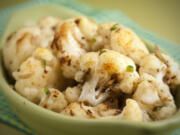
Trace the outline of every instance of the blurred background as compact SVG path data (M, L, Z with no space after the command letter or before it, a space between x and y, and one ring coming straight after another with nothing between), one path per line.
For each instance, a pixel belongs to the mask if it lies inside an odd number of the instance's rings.
M176 43L180 44L180 27L179 29L180 21L180 0L102 0L77 0L78 2L86 4L92 7L99 8L103 8L116 10L120 10L123 12L142 27L148 30L153 32L157 35L166 39L171 40ZM0 0L0 9L1 9L30 0Z
M92 7L99 8L116 10L120 10L130 17L133 20L142 27L154 33L159 36L172 41L173 42L180 44L180 27L179 29L180 21L180 0L77 0L78 2L83 3ZM25 134L12 127L7 125L4 123L0 122L0 135L23 135ZM0 10L7 8L11 6L25 2L31 0L0 0Z

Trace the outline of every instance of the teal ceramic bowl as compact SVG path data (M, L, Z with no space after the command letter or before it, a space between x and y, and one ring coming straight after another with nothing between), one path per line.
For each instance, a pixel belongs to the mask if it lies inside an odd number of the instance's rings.
M1 54L0 60L0 83L1 91L14 110L14 113L25 123L33 130L40 135L171 135L176 129L180 128L180 112L176 113L173 117L165 120L154 122L150 122L146 123L124 120L90 120L65 116L45 109L38 106L32 103L17 93L8 85L3 68L2 61L2 55ZM50 15L57 16L63 18L68 18L73 17L81 15L80 14L70 10L64 8L60 6L48 4L49 5L39 6L18 11L12 15L1 39L0 46L0 55L2 52L2 48L4 44L5 40L9 34L21 26L25 24L30 21L30 22L35 21L42 17ZM180 103L180 92L177 92L176 97L176 103ZM151 44L147 44L149 48L153 51L153 47Z

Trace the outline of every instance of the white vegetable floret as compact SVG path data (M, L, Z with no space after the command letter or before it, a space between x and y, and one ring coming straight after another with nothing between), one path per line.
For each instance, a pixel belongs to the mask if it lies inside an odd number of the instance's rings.
M156 49L156 55L165 65L166 63L167 68L166 73L164 78L164 82L169 85L172 89L176 88L179 84L180 86L180 71L179 64L172 58L161 51L157 48Z
M159 60L154 54L150 54L150 55L145 56L142 60L140 64L140 68L139 71L140 75L144 73L150 74L151 75L161 81L162 81L162 80L166 73L167 67L164 63Z
M13 77L16 79L15 88L17 91L19 93L30 100L34 102L38 103L40 99L39 98L38 94L39 89L47 87L52 87L62 89L64 88L64 78L63 78L59 69L59 64L56 58L55 58L50 50L46 48L37 48L34 52L32 57L30 57L25 61L21 64L20 68L13 72Z
M40 90L42 90L42 93L41 100L39 104L39 105L43 107L56 112L60 112L66 107L68 103L66 99L65 98L64 94L58 90L53 88L45 88Z
M107 22L105 23L99 24L97 32L98 33L97 35L98 43L97 43L102 49L102 46L108 49L111 49L119 52L131 58L135 61L135 63L139 65L142 58L147 55L149 54L149 52L145 45L140 39L131 29L127 28L126 27L116 23L111 22Z
M7 39L3 49L3 56L6 69L11 73L18 69L18 68L21 64L24 61L30 56L31 56L33 52L37 45L37 40L36 40L38 36L40 36L41 31L40 30L38 27L34 26L26 26L28 27L23 27L21 28L17 31L11 34Z
M121 112L121 116L123 119L132 120L139 121L143 121L144 117L143 119L143 113L138 104L135 100L131 99L127 99L126 101L126 105L123 109L122 114Z
M141 81L136 90L133 96L133 97L139 104L141 108L147 112L150 116L152 118L155 120L164 119L174 114L176 110L176 106L174 102L173 96L171 95L169 87L166 84L159 80L148 74L144 73L145 74L141 75Z
M126 106L124 107L122 112L118 109L113 109L104 104L103 103L98 105L94 107L88 106L81 102L76 102L72 103L65 108L61 113L62 114L77 117L87 118L100 119L114 119L118 120L123 119L139 121L143 121L143 113L138 104L135 100L131 99L127 99L126 102Z
M82 87L79 83L79 85L72 87L67 87L64 93L64 95L65 95L68 102L70 103L78 101L81 91Z
M56 33L54 39L53 44L52 48L53 47L56 53L58 58L60 59L61 67L64 76L68 78L74 78L74 74L75 74L79 67L79 60L80 56L86 52L86 51L90 50L90 46L88 42L90 40L88 39L92 37L92 34L95 30L95 24L88 19L86 18L80 17L82 18L77 18L65 21L59 28ZM88 24L89 26L86 25ZM89 36L88 34L89 32Z
M61 113L62 114L70 116L85 118L89 118L96 119L104 118L118 115L120 112L120 110L118 109L114 109L110 108L106 105L104 104L100 104L94 107L88 106L81 102L76 102L72 103L65 108Z
M55 31L59 28L62 22L61 21L61 20L55 17L48 17L50 16L43 18L38 22L38 26L40 27L41 31L41 36L38 37L38 41L40 46L43 47L48 47L48 49L51 45L54 38Z
M46 16L48 17L45 17L41 19L38 21L38 25L39 25L41 29L46 28L48 28L54 30L58 25L62 23L62 20L58 19L60 18L50 16Z
M23 62L29 57L31 56L34 50L38 47L50 47L54 37L54 30L51 28L57 26L59 22L60 21L56 19L58 18L51 17L47 17L41 20L40 20L39 24L34 26L25 26L19 29L15 32L10 35L7 39L3 49L4 62L6 67L10 73L10 74L16 70L18 69L18 68L21 64Z
M83 86L82 87L82 91L80 96L79 101L86 101L95 106L96 105L102 102L110 95L109 92L112 91L117 92L117 93L121 91L129 94L133 92L134 85L135 85L138 80L139 76L137 72L136 71L136 67L133 61L129 58L117 52L111 50L103 49L105 50L101 50L98 52L93 52L87 53L83 55L82 56L80 60L80 70L76 75L78 76L74 77L79 79L76 81L80 81L85 82ZM127 80L131 81L129 86L127 81ZM128 69L129 65L131 67L130 71ZM126 73L128 72L132 72L130 73ZM123 77L126 76L125 78Z

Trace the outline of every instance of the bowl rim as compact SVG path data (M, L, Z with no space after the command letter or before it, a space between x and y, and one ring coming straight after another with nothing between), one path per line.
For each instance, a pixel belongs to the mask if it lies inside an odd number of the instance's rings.
M157 131L169 128L174 129L178 129L180 124L180 116L174 116L171 118L163 120L151 122L141 122L135 121L125 120L99 119L93 120L95 119L88 119L76 117L65 116L65 115L54 112L39 106L33 103L27 99L20 95L11 88L4 77L3 68L3 62L2 49L3 45L0 45L0 90L9 102L11 103L13 102L19 104L25 103L28 107L29 111L33 112L38 115L38 113L43 113L42 116L47 116L45 117L52 120L61 121L74 122L80 125L87 125L85 126L92 125L100 126L107 125L117 125L121 126L122 125L131 127L135 127L140 129L143 128L149 130L155 130ZM58 5L59 6L62 8L70 10L73 12L75 12L80 15L82 14L78 12ZM143 39L148 45L153 46L153 44L148 41L149 40ZM2 40L4 36L4 34L3 33L0 39ZM9 21L11 19L10 17ZM17 107L15 106L14 106L15 108ZM32 107L33 109L33 110L31 109Z

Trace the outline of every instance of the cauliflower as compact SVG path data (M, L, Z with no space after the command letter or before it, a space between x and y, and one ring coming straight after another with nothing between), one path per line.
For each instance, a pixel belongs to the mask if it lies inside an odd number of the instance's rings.
M50 17L48 17L41 20L40 19L39 25L31 26L25 26L21 28L15 32L10 35L7 39L5 45L3 49L3 55L5 66L11 74L13 72L18 69L18 68L27 58L31 56L34 50L38 47L50 47L51 42L52 43L54 36L54 30L50 27L56 27L56 26L59 22L56 18Z
M48 47L48 49L51 45L54 38L55 31L59 28L62 22L57 18L55 17L46 17L42 19L38 22L38 26L40 27L41 31L41 36L38 37L38 44L42 47Z
M79 85L72 87L67 87L64 93L65 96L68 102L71 103L77 101L78 101L78 99L80 95L82 86L79 84Z
M77 25L84 36L85 39L89 42L91 42L94 37L96 34L96 33L98 26L94 21L85 17L77 17L79 18L75 18L75 21L76 25Z
M98 27L95 38L95 42L93 44L93 50L96 50L104 48L111 49L111 33L110 28L116 23L112 22L106 22L104 23L100 23L98 26Z
M87 36L87 32L84 34L83 32L85 32L84 28L86 25L82 23L87 23L88 21L88 20L81 18L77 18L79 19L73 19L65 21L56 32L52 46L52 47L60 60L61 66L62 72L63 70L63 75L68 78L74 78L74 75L78 69L79 61L80 56L90 49L88 42L85 36ZM91 31L91 27L87 27L89 28L87 29ZM92 32L94 28L95 27L92 27ZM83 31L81 33L81 28L82 30Z
M39 105L50 110L57 112L61 112L67 105L67 100L65 98L64 94L58 90L53 88L45 88L40 90L44 91L42 93L41 100L39 104Z
M119 24L111 22L108 22L100 24L99 25L97 32L97 39L99 47L100 48L102 48L102 46L108 49L111 49L119 52L131 58L135 61L135 63L139 65L142 58L147 55L149 54L149 52L145 45L133 31Z
M31 56L33 52L37 45L36 43L36 39L39 35L40 37L41 32L39 28L35 26L26 26L28 27L23 27L21 28L17 31L11 34L7 39L3 49L3 57L6 69L11 73L18 69L18 68L21 64L23 62L30 56Z
M162 80L166 73L167 67L164 63L159 60L154 54L150 54L150 55L145 56L142 60L140 64L140 68L139 71L140 75L144 73L150 74L151 75L161 81L162 81Z
M82 56L80 60L80 70L76 73L75 78L78 81L84 82L81 94L79 98L79 101L86 101L93 105L94 106L102 102L110 95L109 93L110 91L119 92L121 91L129 94L133 92L134 85L135 85L139 77L138 73L136 71L136 67L133 61L129 58L117 52L110 50L105 49L107 50L101 50L98 52L90 52L83 55ZM125 81L128 80L132 83L128 86L128 82ZM127 72L132 72L130 73L125 73ZM124 76L128 76L126 77L124 79ZM122 80L122 85L121 83Z
M161 51L156 47L156 55L167 67L166 73L163 79L163 81L167 84L173 89L177 87L179 84L180 86L180 73L179 64L172 59L172 58Z
M61 24L62 22L59 18L50 16L46 16L48 17L45 17L41 19L38 21L38 24L42 30L44 28L48 28L54 30L55 30L57 26Z
M39 90L46 87L52 87L62 89L64 88L65 82L63 78L59 69L59 64L56 58L55 58L50 50L46 48L37 48L34 52L32 57L30 57L25 61L21 64L20 68L19 68L14 72L13 73L13 77L14 77L16 81L15 86L16 91L28 99L36 103L38 103L40 99L39 98Z
M72 103L65 108L61 113L61 114L71 116L85 118L89 118L98 119L106 117L114 116L119 114L120 112L120 110L116 109L109 108L108 106L104 104L100 104L94 107L88 106L86 105L82 102L74 102Z
M77 117L87 118L100 119L114 119L118 120L123 119L139 121L143 121L143 113L140 108L138 104L135 100L131 99L127 99L126 102L126 106L124 107L122 112L118 109L113 109L102 103L94 107L88 106L86 105L82 102L76 102L72 103L65 108L61 113L62 114Z
M155 53L150 53L143 42L132 30L114 22L107 22L98 24L92 20L82 16L65 20L61 20L55 17L48 16L38 21L36 25L23 27L13 33L7 38L3 51L3 57L5 66L10 74L15 80L15 84L13 87L19 94L40 106L59 113L70 116L92 119L109 119L122 120L122 119L138 121L148 121L161 120L172 116L177 110L173 97L170 90L175 90L180 84L180 70L178 64L169 56L165 54L155 47Z
M173 96L171 94L168 86L160 80L159 80L148 74L144 73L145 74L141 75L141 81L137 87L137 88L133 96L133 100L134 99L139 103L140 107L150 115L150 117L154 119L155 120L164 119L174 114L176 110L176 106L174 102Z
M126 101L126 105L123 109L122 113L121 114L122 119L132 120L139 121L143 121L143 113L141 109L136 101L132 99L127 99Z

